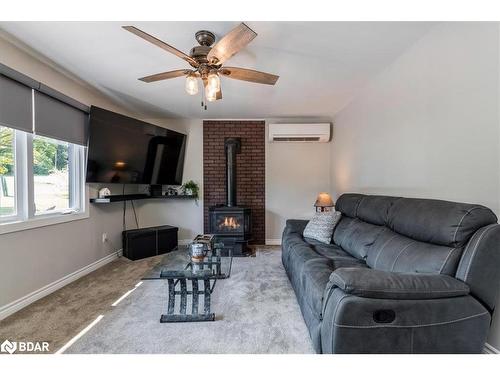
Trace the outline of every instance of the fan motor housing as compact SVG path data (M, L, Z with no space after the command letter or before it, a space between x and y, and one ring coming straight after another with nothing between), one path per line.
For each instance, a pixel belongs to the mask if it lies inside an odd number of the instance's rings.
M205 46L211 46L215 41L215 35L211 32L207 30L201 30L195 33L195 38L200 45Z
M207 56L211 49L211 47L202 45L198 46L196 46L192 48L190 52L190 56L196 60L199 64L206 64L208 63Z

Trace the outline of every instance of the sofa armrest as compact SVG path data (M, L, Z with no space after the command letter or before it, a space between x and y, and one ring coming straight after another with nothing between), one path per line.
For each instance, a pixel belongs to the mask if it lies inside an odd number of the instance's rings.
M422 299L433 299L463 296L469 294L469 289L468 285L459 280L447 275L410 273L399 273L389 272L365 268L339 268L330 275L330 284L339 288L347 294L368 298L413 300Z
M302 235L306 226L309 221L310 220L293 219L290 219L286 220L286 229L288 233L298 233Z
M491 315L482 304L471 295L434 299L391 299L369 298L348 294L339 288L334 287L324 306L321 321L321 352L326 353L441 353L482 353L490 326Z

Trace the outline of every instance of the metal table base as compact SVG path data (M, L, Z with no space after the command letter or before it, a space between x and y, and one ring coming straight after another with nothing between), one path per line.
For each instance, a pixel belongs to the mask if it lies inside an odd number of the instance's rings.
M165 323L209 321L215 321L215 314L211 312L211 295L216 285L217 279L224 279L230 277L232 262L232 253L230 249L229 253L230 261L227 273L222 272L222 258L220 253L220 249L216 249L215 254L210 252L203 262L194 263L190 261L182 271L163 269L160 274L160 279L166 279L168 284L168 298L167 313L161 315L160 322ZM203 304L203 313L199 312L200 298L202 296ZM176 296L180 296L180 303L176 309ZM191 305L191 312L187 313L189 301Z

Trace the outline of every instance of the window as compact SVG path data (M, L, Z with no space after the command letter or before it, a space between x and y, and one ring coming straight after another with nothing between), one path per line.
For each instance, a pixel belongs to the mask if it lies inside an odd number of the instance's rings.
M0 126L0 233L2 233L71 220L83 217L88 217L85 211L84 174L85 148L82 146Z
M48 138L39 136L33 136L33 165L34 187L35 214L37 215L64 211L70 209L72 205L72 198L70 192L70 178L69 155L72 149L71 145L66 142L58 141Z
M14 231L70 221L88 217L85 189L85 147L87 140L87 124L88 118L87 107L19 73L7 68L7 76L4 70L0 70L0 234Z
M17 215L15 184L15 130L6 127L0 126L0 219L6 219L14 217Z

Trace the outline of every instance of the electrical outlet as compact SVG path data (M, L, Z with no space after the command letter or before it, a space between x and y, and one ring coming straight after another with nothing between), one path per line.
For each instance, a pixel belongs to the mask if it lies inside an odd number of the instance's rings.
M108 238L108 236L106 232L102 233L102 241L103 243L107 242Z

